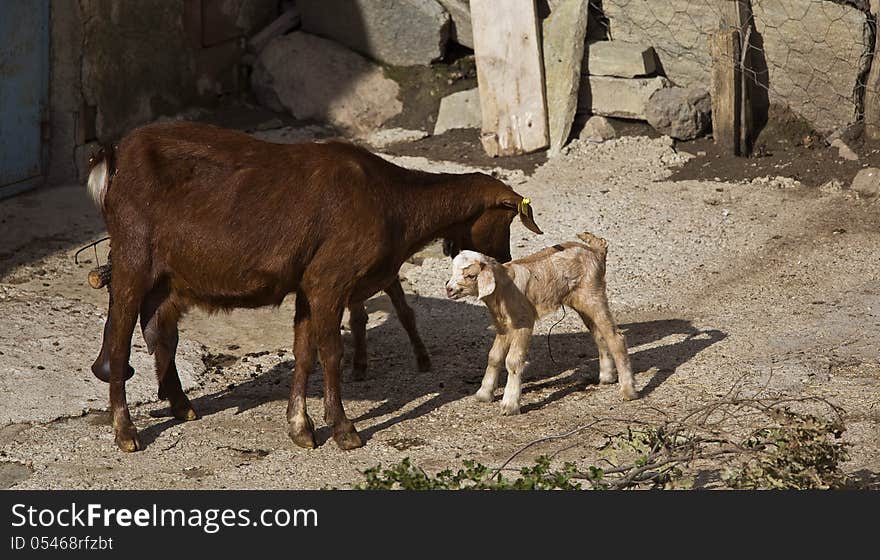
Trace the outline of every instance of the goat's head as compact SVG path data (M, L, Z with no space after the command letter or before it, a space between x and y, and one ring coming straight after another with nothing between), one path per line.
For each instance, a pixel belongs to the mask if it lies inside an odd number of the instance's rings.
M468 296L475 296L481 299L492 294L495 289L495 275L494 268L498 264L491 257L469 250L463 250L453 259L452 274L450 279L446 284L447 297L451 299L458 299Z
M444 236L443 251L446 256L455 257L459 252L467 250L480 252L502 262L511 261L510 244L510 225L517 215L525 227L538 234L543 233L534 221L530 200L521 196L498 180L487 176L482 176L492 181L495 189L500 187L501 193L490 206L470 220L448 232Z

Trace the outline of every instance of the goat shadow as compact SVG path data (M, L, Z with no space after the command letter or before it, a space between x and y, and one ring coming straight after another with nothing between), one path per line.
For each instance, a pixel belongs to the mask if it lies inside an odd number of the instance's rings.
M377 402L371 410L352 418L365 440L402 421L418 418L453 401L471 396L479 386L494 335L486 308L480 306L438 298L409 296L409 301L416 313L420 331L432 358L432 372L418 372L409 342L393 311L387 296L383 295L367 301L367 312L384 311L389 313L387 321L367 331L369 367L366 381L350 380L351 339L345 335L343 398ZM535 336L530 346L529 366L525 373L523 393L552 390L539 400L523 405L522 413L538 409L598 383L597 351L591 337L575 314L569 310L567 319L580 326L580 332ZM706 348L725 338L727 333L714 329L699 330L688 320L674 318L622 324L620 328L625 332L635 375L656 368L657 372L639 392L642 397L651 394L681 366ZM279 357L279 363L258 377L229 389L198 397L191 402L202 417L232 408L241 413L271 401L288 400L293 361ZM141 443L147 446L166 429L178 423L171 418L142 430ZM309 381L307 396L321 398L323 394L321 367L316 367ZM677 341L645 349L637 347L675 336ZM321 445L329 436L329 428L316 429L316 441ZM411 409L404 411L408 404L423 398L432 395ZM393 415L371 426L367 422L387 415ZM156 411L154 415L167 415L167 409Z

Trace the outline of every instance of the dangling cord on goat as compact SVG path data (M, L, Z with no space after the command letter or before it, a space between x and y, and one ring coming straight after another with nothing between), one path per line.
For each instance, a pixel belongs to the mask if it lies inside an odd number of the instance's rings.
M553 324L548 331L547 335L547 339L548 353L552 363L557 366L557 363L553 357L551 348L550 337L553 328L563 321L565 319L566 313L565 305L562 305L563 312L562 317Z
M95 254L95 259L96 265L99 265L97 247L97 245L101 243L110 239L111 237L107 236L100 239L82 247L76 252L74 256L75 264L78 264L78 255L89 248L94 248Z

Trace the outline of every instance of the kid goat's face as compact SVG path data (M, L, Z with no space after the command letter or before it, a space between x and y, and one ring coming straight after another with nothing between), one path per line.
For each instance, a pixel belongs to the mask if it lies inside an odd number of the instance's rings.
M461 252L453 259L452 276L446 284L446 291L447 297L454 300L469 296L485 297L491 293L487 285L492 275L490 260L482 254L467 250ZM491 287L494 291L494 280Z

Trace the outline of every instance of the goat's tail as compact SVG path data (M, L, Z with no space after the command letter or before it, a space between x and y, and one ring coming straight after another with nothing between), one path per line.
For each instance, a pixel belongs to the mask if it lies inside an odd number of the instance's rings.
M588 232L577 234L577 237L583 241L593 251L598 254L603 261L606 257L608 244L606 240Z
M104 214L105 208L105 200L111 179L115 172L115 154L112 146L102 146L97 152L90 157L89 162L90 169L87 182L87 189L90 197L97 208Z

